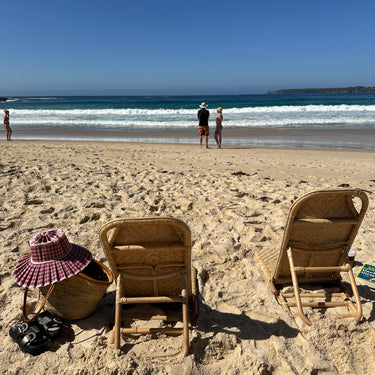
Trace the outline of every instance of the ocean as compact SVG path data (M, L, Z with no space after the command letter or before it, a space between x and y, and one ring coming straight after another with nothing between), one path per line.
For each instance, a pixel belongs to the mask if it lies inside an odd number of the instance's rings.
M375 93L371 94L284 94L238 95L160 96L91 96L15 97L0 103L1 110L7 108L10 112L10 124L13 131L12 139L35 140L63 140L186 143L198 143L196 114L202 101L206 102L210 111L210 144L214 145L213 131L215 127L216 107L223 107L223 146L258 147L291 147L375 150Z

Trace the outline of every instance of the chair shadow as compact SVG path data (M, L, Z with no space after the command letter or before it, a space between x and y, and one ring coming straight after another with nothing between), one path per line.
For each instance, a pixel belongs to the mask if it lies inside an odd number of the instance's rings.
M360 297L368 299L373 300L375 301L375 289L373 288L371 288L367 285L358 285L357 283L358 294L359 292ZM350 293L352 296L352 289L350 283L346 282L347 281L342 281L342 283L344 286Z
M370 322L375 321L375 290L366 285L357 285L358 293L361 298L366 298L366 299L374 301L374 302L369 302L372 303L371 313L368 319L365 319ZM352 300L354 300L353 293L350 283L342 280L341 282L343 286L350 296ZM323 313L328 310L324 308L321 308L321 312ZM327 298L328 297L326 301L331 301L329 294L327 294ZM362 300L362 306L367 303Z
M298 329L290 326L284 321L280 319L274 322L269 323L251 318L244 314L238 314L223 312L211 309L207 304L200 303L200 315L198 319L197 326L198 330L208 333L211 332L210 337L204 338L197 337L193 339L190 345L190 351L195 353L197 362L202 362L205 355L205 349L209 344L214 335L221 333L225 333L235 336L237 342L245 340L266 340L273 336L281 336L287 338L291 338L296 337L299 333Z
M274 322L269 323L250 318L247 315L222 312L212 309L206 304L199 300L199 314L195 327L198 331L202 331L207 333L212 332L209 338L194 338L190 344L190 352L194 352L196 356L202 355L196 353L204 353L204 349L209 343L211 338L218 333L224 333L234 335L237 340L265 340L273 336L282 336L288 338L292 338L298 336L299 330L290 326L284 321L280 319ZM95 324L93 324L96 319L92 319L99 313L103 317L103 311L98 311L91 317L79 322L82 329L93 328L100 328ZM129 352L136 343L125 341L122 345L120 350L123 354ZM102 308L106 306L106 313L108 319L112 311L109 307L109 302L113 299L113 295L108 295L107 303L103 303ZM151 339L157 339L158 334L151 334ZM112 323L110 328L113 328Z
M195 327L198 331L202 331L206 333L212 333L209 337L203 338L198 336L191 340L189 352L194 354L198 362L204 361L205 349L209 344L214 335L220 333L224 333L236 336L236 342L243 340L265 340L273 336L281 336L287 338L291 338L295 337L299 334L299 330L290 326L284 321L279 319L275 322L269 323L250 318L247 315L222 312L212 309L206 304L199 302L199 316ZM121 347L121 352L126 353L131 350L135 343L125 342ZM157 339L157 334L152 334L151 339Z
M108 327L111 319L111 314L113 311L115 303L115 293L116 292L112 291L105 294L99 303L95 311L89 316L85 318L73 321L74 323L83 330L101 330L105 327Z
M280 319L274 322L270 323L251 318L244 314L239 314L223 312L213 309L199 299L198 306L199 315L196 324L193 329L207 333L213 333L207 338L194 338L190 344L190 352L194 352L197 357L204 355L204 349L209 343L213 336L219 333L224 333L234 335L237 341L246 340L265 340L273 336L281 336L287 338L291 338L296 337L299 333L298 329L290 326L284 321ZM109 292L100 303L96 312L91 316L86 319L74 322L83 330L92 329L103 330L104 326L113 328L110 317L113 310L114 296L114 292ZM121 347L121 352L126 353L137 343L125 342ZM151 339L157 339L158 334L152 334ZM99 336L104 333L98 332L93 336Z
M273 336L282 336L288 338L297 337L299 330L290 326L283 320L279 319L275 322L269 323L251 318L244 314L238 314L223 312L211 309L208 305L201 303L200 310L200 315L197 326L202 330L208 332L212 332L216 334L220 332L224 333L233 334L239 339L244 340L265 340ZM205 315L206 319L202 319L203 314Z

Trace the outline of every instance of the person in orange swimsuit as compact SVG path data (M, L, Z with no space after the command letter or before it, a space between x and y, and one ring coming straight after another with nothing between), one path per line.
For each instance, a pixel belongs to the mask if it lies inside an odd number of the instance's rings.
M7 141L11 141L11 137L12 131L9 125L9 111L5 109L4 112L4 126L6 130Z
M206 110L207 106L203 101L200 106L201 109L198 112L197 117L199 121L198 129L198 133L200 142L200 146L202 149L202 138L204 135L205 139L206 148L210 148L208 146L209 126L208 122L210 114L210 113L207 109Z

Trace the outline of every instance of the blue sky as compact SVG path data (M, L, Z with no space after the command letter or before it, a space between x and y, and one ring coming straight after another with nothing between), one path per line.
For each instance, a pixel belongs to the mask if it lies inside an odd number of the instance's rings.
M273 89L313 87L375 86L375 67L374 28L375 0L297 0L230 1L136 0L105 0L0 0L2 49L0 63L0 96L28 95L197 94L222 94L263 93Z

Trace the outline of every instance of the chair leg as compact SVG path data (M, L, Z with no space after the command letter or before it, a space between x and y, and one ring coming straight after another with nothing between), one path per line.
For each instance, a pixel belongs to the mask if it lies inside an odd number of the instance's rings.
M356 314L354 318L356 322L359 322L362 318L362 306L360 298L354 276L352 270L351 265L349 271L348 269L348 274L352 290L355 299L356 305Z
M295 297L298 311L301 318L307 325L311 326L312 322L307 318L303 311L302 304L300 296L297 275L294 269L294 264L292 252L290 248L288 250L288 256L293 285Z
M116 350L120 349L121 321L121 312L122 308L121 299L121 275L119 275L117 280L116 295L115 317L114 334L114 346Z
M184 357L188 355L189 349L189 337L188 318L188 308L187 303L183 303L182 309L183 313L183 329L184 343L184 347L182 357Z
M182 293L183 301L182 305L183 327L183 335L184 345L182 356L183 357L187 356L189 351L189 324L188 307L187 286L186 274L184 272L183 279L183 288Z

